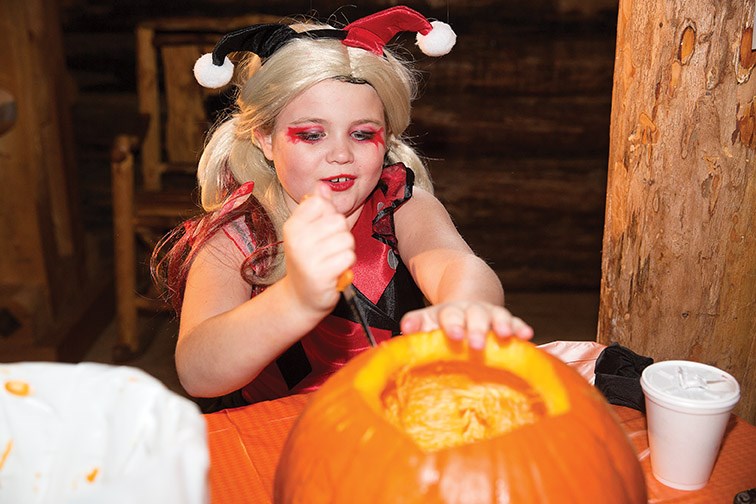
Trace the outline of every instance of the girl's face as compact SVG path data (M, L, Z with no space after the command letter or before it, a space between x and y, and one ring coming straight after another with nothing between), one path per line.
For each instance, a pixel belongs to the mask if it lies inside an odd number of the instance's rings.
M314 193L318 184L326 184L331 190L333 203L338 211L348 217L355 216L348 220L353 224L365 200L374 189L380 177L386 150L384 108L375 90L369 84L356 84L333 80L326 80L314 85L293 99L281 112L270 135L258 133L257 138L266 157L274 162L277 175L285 191L288 206L292 210L306 195Z

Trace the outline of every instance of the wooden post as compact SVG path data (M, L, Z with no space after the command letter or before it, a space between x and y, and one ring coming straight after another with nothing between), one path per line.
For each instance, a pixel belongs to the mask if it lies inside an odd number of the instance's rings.
M157 79L158 81L157 57L153 43L154 31L143 25L139 25L136 30L136 45L138 104L140 114L151 114L155 117L160 117L161 109ZM142 162L145 166L142 170L145 190L154 191L160 189L160 177L162 170L160 166L161 157L160 153L161 145L161 121L153 120L147 124L147 129L141 149Z
M63 76L62 58L55 59L55 53L60 52L60 33L49 22L57 22L55 9L46 9L43 1L24 2L15 0L0 3L0 56L0 88L12 102L12 120L0 139L0 186L4 209L0 218L0 282L4 294L0 299L0 310L7 310L11 313L19 307L19 300L43 299L41 303L22 307L33 319L34 338L40 340L52 328L54 315L62 305L63 297L55 287L61 273L60 261L69 261L72 256L74 242L68 208L68 194L63 163L66 159L61 134L63 116L59 113L65 103L60 84Z
M671 0L664 2L643 2L620 0L615 65L598 339L602 343L616 342L656 360L687 359L715 365L735 375L741 386L741 400L736 412L752 423L756 422L756 181L756 76L753 71L756 55L751 49L755 0Z
M78 324L93 318L89 310L106 312L107 306L99 303L107 285L107 276L90 268L97 252L86 233L80 217L73 135L70 110L72 98L63 50L58 2L51 0L2 0L0 4L0 154L0 193L3 209L0 213L0 353L4 360L75 358L84 352L88 337Z
M113 215L114 253L119 260L115 261L115 274L118 281L116 285L116 316L117 342L114 348L114 357L117 362L123 362L140 350L139 337L137 327L137 309L135 295L137 291L135 270L136 254L135 250L136 244L134 222L134 147L138 140L127 135L118 135L115 140L111 154L111 171L113 206Z

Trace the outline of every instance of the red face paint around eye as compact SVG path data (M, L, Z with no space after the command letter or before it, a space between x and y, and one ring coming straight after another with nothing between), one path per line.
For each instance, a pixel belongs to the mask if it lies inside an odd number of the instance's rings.
M311 125L310 126L292 127L288 127L286 135L290 142L295 143L302 141L309 143L313 143L323 137L324 130L320 127Z
M384 128L380 128L376 130L365 130L366 136L362 141L373 143L376 147L381 146L385 147L384 132Z

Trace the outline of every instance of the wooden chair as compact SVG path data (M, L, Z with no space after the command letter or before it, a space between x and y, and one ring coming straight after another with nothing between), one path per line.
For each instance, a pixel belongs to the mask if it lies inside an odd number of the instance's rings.
M140 338L137 321L138 309L156 311L168 309L150 279L148 267L149 256L157 241L178 223L200 211L196 186L196 168L206 132L215 120L214 114L230 103L230 89L210 90L202 88L194 79L192 69L197 58L210 50L221 36L234 29L258 23L272 23L280 21L280 16L254 15L231 18L177 18L152 20L140 23L136 29L137 91L140 131L116 135L111 153L117 338L113 351L114 360L121 362L128 361L141 353L148 341Z

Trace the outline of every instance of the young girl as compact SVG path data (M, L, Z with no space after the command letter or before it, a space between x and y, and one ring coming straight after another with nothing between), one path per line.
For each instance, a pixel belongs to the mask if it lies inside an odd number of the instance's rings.
M502 337L532 338L532 329L503 308L503 289L496 275L463 241L442 204L433 196L430 179L422 160L401 137L410 122L410 105L416 91L416 77L407 65L383 46L399 31L417 31L420 49L433 56L447 53L456 38L447 24L429 21L407 7L394 7L337 29L321 25L257 25L228 35L195 65L195 76L208 87L225 85L234 69L224 54L244 49L254 54L237 98L238 110L215 130L201 157L198 176L205 215L188 223L159 247L153 259L157 275L164 277L181 320L175 360L182 385L192 397L230 397L223 405L238 405L316 389L354 355L368 348L368 341L336 288L345 271L352 271L358 301L378 342L403 333L442 328L451 340L466 338L472 348L480 349L489 330ZM172 245L160 263L157 259L168 242Z

